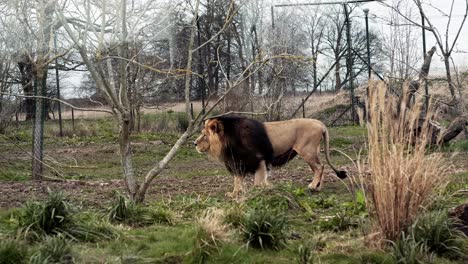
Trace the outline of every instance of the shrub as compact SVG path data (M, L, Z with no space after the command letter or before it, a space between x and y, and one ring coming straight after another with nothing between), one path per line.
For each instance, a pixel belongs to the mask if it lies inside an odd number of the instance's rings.
M209 256L213 253L220 250L222 244L228 240L229 234L228 225L224 224L224 215L222 210L216 209L207 209L197 221L197 226L195 238L194 243L194 249L192 253L194 263L204 263Z
M432 118L430 108L426 120L420 125L421 108L423 101L419 100L410 110L404 103L400 104L387 92L384 84L378 86L370 84L369 112L368 135L368 160L370 172L369 177L363 172L364 164L360 164L361 174L361 180L366 197L371 206L367 206L370 215L374 218L383 237L390 240L396 240L399 236L416 218L422 208L429 203L429 199L435 188L441 186L447 178L447 164L442 155L438 153L428 154L426 148L431 139L431 131L428 121ZM400 101L405 102L406 98Z
M42 244L37 252L31 256L29 263L31 264L42 263L73 263L73 257L72 248L70 242L62 235L52 237L48 236L44 239Z
M247 243L247 245L255 248L279 250L286 245L286 237L285 230L287 222L286 216L282 213L266 208L268 209L254 209L247 213L242 227L242 231L244 239Z
M27 250L25 245L19 241L16 240L4 239L0 242L0 264L18 264L25 263L25 261L27 254Z

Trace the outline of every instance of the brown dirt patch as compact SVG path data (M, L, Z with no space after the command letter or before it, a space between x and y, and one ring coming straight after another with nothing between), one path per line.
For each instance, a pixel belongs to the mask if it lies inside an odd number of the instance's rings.
M0 188L2 191L0 198L0 208L9 208L20 207L28 200L44 199L49 189L52 191L62 191L74 202L80 203L86 206L101 208L109 203L114 196L115 191L126 193L125 183L121 180L109 180L107 181L36 181L14 182L0 182ZM223 197L226 192L231 191L233 183L232 177L228 176L198 176L188 179L182 179L174 177L163 177L157 178L153 181L152 186L146 196L148 202L180 195L196 194L199 195ZM274 184L290 182L297 183L305 187L311 180L311 172L305 167L299 166L292 171L283 168L274 171L269 181ZM325 177L325 182L333 182L338 181L331 171L326 169L324 173ZM247 181L247 186L252 186L254 177L250 177ZM324 188L327 188L327 183Z

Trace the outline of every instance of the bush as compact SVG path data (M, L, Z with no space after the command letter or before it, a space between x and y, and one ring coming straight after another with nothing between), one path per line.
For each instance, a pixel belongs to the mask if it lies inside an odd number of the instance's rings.
M209 209L204 212L200 218L198 218L197 225L196 233L194 243L194 249L192 253L193 258L192 261L194 263L204 263L209 256L213 253L219 251L224 242L228 241L229 234L228 225L223 224L224 222L224 215L222 210L216 209Z
M368 144L368 159L370 175L365 175L366 165L361 165L360 182L364 183L363 190L372 206L367 206L370 215L374 217L382 235L386 239L395 241L404 230L413 223L422 208L428 204L435 189L443 185L447 178L448 164L440 153L428 154L426 147L430 142L432 134L428 122L432 117L430 108L425 122L420 125L421 108L424 101L418 99L416 104L409 110L405 104L399 104L397 99L387 92L387 87L383 84L376 86L371 83L369 87L370 91L369 103ZM408 98L404 97L401 101L405 102Z
M28 201L25 206L24 212L19 221L19 225L25 236L29 237L34 236L37 238L42 235L48 235L62 233L68 224L69 225L72 221L72 217L69 205L62 192L51 192L50 190L47 199L43 202L34 202Z
M285 229L287 224L287 220L285 215L274 210L268 209L254 209L247 213L242 227L242 231L244 239L247 243L247 245L255 248L279 250L285 246L286 242L286 238Z
M27 250L25 245L19 241L16 240L4 239L0 242L0 264L18 264L25 263L25 261L27 254Z
M46 263L73 263L73 257L72 248L70 242L62 235L52 237L48 236L44 239L42 244L37 252L31 256L29 263L31 264Z

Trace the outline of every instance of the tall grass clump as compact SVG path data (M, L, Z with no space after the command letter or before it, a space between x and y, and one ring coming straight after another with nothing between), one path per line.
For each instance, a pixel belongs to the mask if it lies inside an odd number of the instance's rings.
M221 209L208 209L198 218L197 222L196 233L194 241L194 248L192 252L192 263L205 263L208 257L212 254L216 252L220 251L222 245L228 240L229 236L229 225L225 224L224 213Z
M47 199L43 202L28 201L25 206L23 213L19 220L19 225L23 234L27 237L34 237L38 238L43 235L57 234L63 232L72 221L72 215L69 204L61 192L49 192Z
M438 153L430 153L427 147L430 142L432 135L429 121L432 117L431 109L424 115L422 111L423 100L418 98L413 106L406 105L407 99L405 95L400 101L387 91L387 87L383 84L374 85L369 84L370 93L368 107L369 118L367 123L368 133L368 168L371 175L364 175L364 164L359 164L360 180L367 199L369 214L374 219L383 238L394 241L398 239L401 233L414 222L423 207L431 201L431 196L439 186L443 186L446 182L448 171L448 166L442 155Z
M145 226L157 223L162 224L173 224L173 217L172 212L166 210L161 208L157 210L152 210L148 208L143 207L136 204L132 201L122 195L118 193L117 194L115 199L108 211L108 221L115 223L122 223L127 225L136 226Z
M464 247L463 241L464 235L463 233L455 228L455 220L449 218L447 212L443 211L433 211L422 215L416 219L410 230L413 238L416 242L424 244L429 251L438 255L453 258L461 257L468 251Z
M111 225L99 219L79 219L70 205L62 192L55 192L49 191L47 198L43 201L28 201L25 205L19 217L18 222L19 234L30 240L39 240L45 237L58 235L62 235L72 240L89 241L95 241L103 239L115 239L118 235Z
M21 241L15 240L6 239L2 239L0 242L0 264L18 264L25 263L25 261L27 254L27 249L25 245Z
M248 212L243 223L242 228L243 237L248 246L251 246L255 248L279 250L285 246L287 238L286 232L287 218L284 214L272 209L255 209Z
M61 235L56 236L52 237L49 236L44 239L38 251L37 251L30 257L29 262L30 264L49 263L74 263L73 256L72 247L70 241Z

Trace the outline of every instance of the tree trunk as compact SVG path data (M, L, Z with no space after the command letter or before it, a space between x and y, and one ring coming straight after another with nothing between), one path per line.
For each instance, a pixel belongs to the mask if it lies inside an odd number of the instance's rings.
M452 97L452 102L457 102L456 93L454 85L452 80L450 66L450 56L445 54L444 55L444 65L445 63L446 76L449 90Z
M457 136L463 131L465 130L468 125L468 116L464 115L466 116L461 116L456 118L449 126L440 137L438 141L438 144L446 144Z
M34 96L34 62L30 60L29 56L27 54L23 54L17 64L20 72L21 78L20 79L24 95L29 96ZM24 101L24 109L26 113L25 120L32 120L34 113L34 98L26 98Z
M132 161L132 157L130 140L131 120L129 111L126 113L122 114L121 119L121 125L119 137L119 141L121 158L121 162L125 181L130 197L134 202L137 196L138 186L136 180Z

